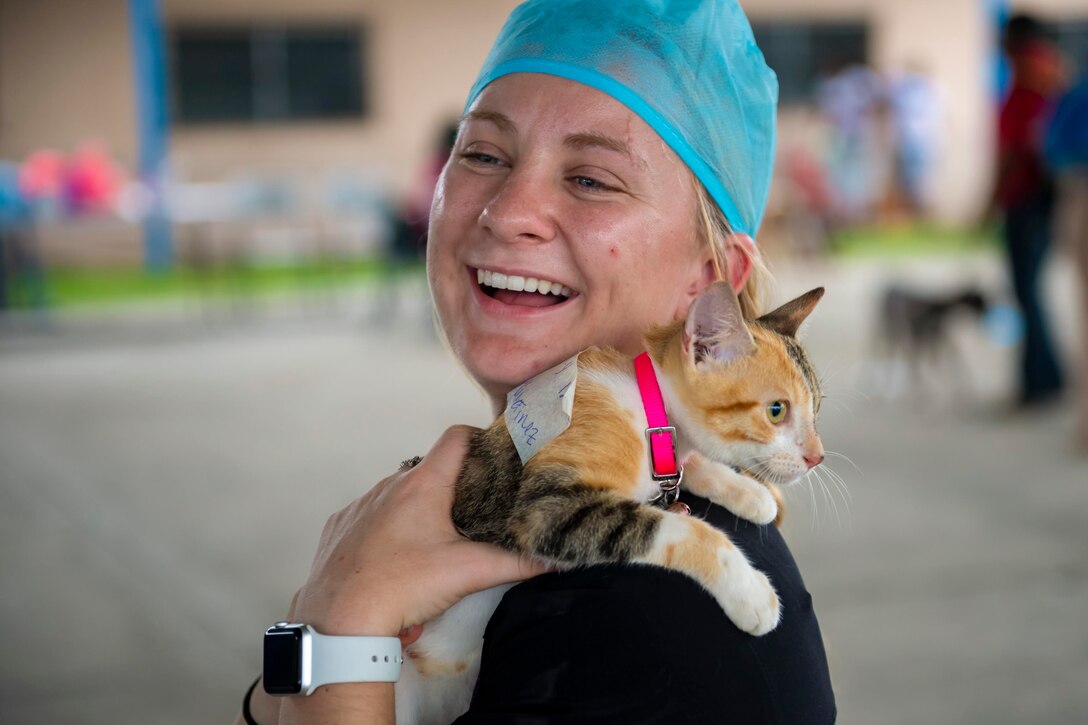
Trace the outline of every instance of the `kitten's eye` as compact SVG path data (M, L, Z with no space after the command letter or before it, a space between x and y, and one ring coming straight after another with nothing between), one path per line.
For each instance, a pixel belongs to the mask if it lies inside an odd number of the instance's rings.
M767 410L768 416L771 422L776 424L782 422L785 418L788 408L788 404L783 401L775 401L768 405Z

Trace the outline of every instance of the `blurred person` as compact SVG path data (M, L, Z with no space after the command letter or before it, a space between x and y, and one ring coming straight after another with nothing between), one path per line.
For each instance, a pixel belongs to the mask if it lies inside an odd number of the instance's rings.
M1083 452L1088 453L1088 76L1060 99L1046 135L1045 150L1048 163L1057 174L1064 218L1060 230L1077 269L1081 290L1081 318L1082 322L1081 369L1078 394L1080 415L1078 441Z
M456 139L458 123L454 121L443 125L438 134L430 154L419 169L414 179L393 216L386 249L380 288L377 293L377 303L371 314L372 322L380 326L391 325L395 318L400 296L400 285L405 272L414 268L424 259L426 250L430 209L438 179L449 158ZM430 326L431 314L427 308L425 318L426 325Z
M632 356L640 352L645 328L684 316L693 297L717 278L728 280L749 317L757 313L762 264L752 238L761 223L773 165L777 82L756 46L736 0L686 3L531 0L512 12L472 88L452 156L438 183L431 209L427 262L438 318L453 354L501 413L512 388L592 345L610 345ZM809 595L778 529L747 524L707 501L683 494L695 510L729 533L757 567L773 579L782 600L783 620L775 631L757 639L737 631L698 584L676 573L652 567L601 566L537 577L510 590L491 619L473 703L458 723L505 722L834 722L835 708L821 637ZM411 461L328 521L310 572L287 615L326 634L419 637L419 626L471 592L541 573L539 568L513 554L459 537L450 520L450 507L470 428L449 429L421 462ZM256 683L247 698L249 723L394 722L392 684L357 682L322 687L309 697L269 698ZM570 297L488 288L478 282L478 270L539 278L569 287ZM560 658L552 667L541 651Z
M430 154L420 169L403 199L394 229L391 254L394 259L407 260L420 260L425 256L430 210L436 186L453 148L458 130L458 121L452 121L443 125L438 134Z
M1009 19L1002 36L1002 47L1011 65L1011 87L999 111L997 174L985 216L998 207L1004 212L1003 235L1015 294L1024 318L1025 334L1019 378L1018 408L1027 408L1056 399L1063 388L1063 373L1056 355L1039 288L1039 280L1051 244L1054 186L1044 164L1042 148L1044 126L1057 94L1062 90L1064 75L1062 60L1056 49L1045 37L1039 20L1027 15L1016 15Z
M836 213L840 221L849 224L863 222L871 217L879 195L877 154L879 130L878 117L884 98L883 82L878 74L863 63L843 63L818 84L816 93L818 105L831 130L827 159L829 178L835 191Z
M888 101L894 136L895 179L896 191L913 217L925 213L928 200L928 187L931 177L941 131L942 100L936 86L922 67L915 63L908 63L902 71L891 75L888 84Z

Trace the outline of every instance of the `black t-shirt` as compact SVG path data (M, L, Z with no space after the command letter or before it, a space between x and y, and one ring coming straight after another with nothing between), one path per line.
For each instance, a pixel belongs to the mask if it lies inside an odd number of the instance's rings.
M821 635L809 595L786 544L775 527L753 525L698 497L683 495L693 513L726 532L775 586L782 604L782 620L774 632L755 638L738 630L702 586L683 574L657 567L608 565L536 577L509 590L486 629L481 670L469 711L455 725L506 723L513 725L616 723L714 723L803 725L833 723L837 715Z

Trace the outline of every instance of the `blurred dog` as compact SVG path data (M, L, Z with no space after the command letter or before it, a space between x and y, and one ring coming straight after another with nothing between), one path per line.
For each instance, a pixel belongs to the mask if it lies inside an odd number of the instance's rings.
M885 364L886 374L879 383L884 396L894 398L908 393L923 394L931 387L935 393L960 392L970 389L970 377L953 339L953 326L963 317L979 325L989 306L986 295L977 287L971 286L949 293L926 293L908 289L900 285L891 285L885 290L880 304L877 339L882 347L880 356ZM943 389L949 381L953 390Z

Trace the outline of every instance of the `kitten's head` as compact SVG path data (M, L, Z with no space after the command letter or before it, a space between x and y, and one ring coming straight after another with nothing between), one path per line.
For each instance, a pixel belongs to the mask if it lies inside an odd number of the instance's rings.
M726 464L739 466L772 483L792 483L822 461L825 453L814 425L822 397L816 376L795 334L823 294L823 288L815 289L753 321L744 321L736 295L726 282L716 282L693 301L683 328L679 353L672 356L669 377L686 410L687 426L684 433L702 454Z

